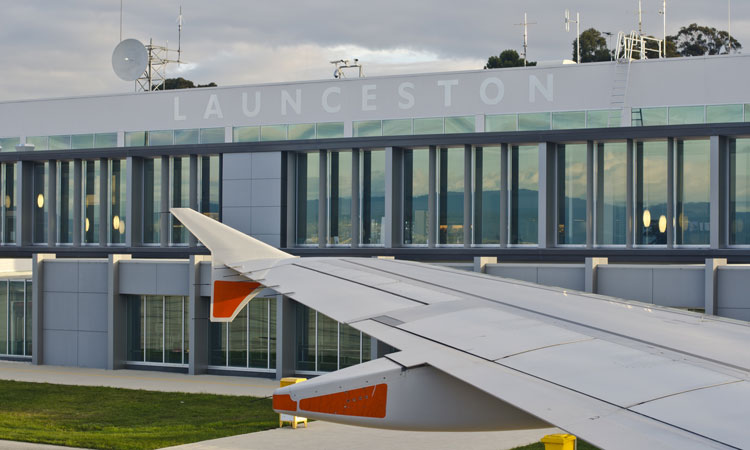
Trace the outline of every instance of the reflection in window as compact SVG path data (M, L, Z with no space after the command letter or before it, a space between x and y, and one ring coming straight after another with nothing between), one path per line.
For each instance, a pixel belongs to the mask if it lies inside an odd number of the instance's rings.
M552 129L569 129L586 128L586 113L583 111L574 111L570 112L552 112Z
M669 125L704 123L705 119L704 114L705 110L704 106L689 106L685 107L669 107Z
M170 185L171 189L170 196L170 207L189 207L190 162L190 157L172 157L170 160ZM186 244L188 241L188 231L179 220L170 214L170 242L173 244Z
M185 129L181 130L174 130L174 145L182 145L199 144L200 140L200 131L197 129Z
M146 362L160 364L171 364L184 365L189 363L189 331L187 318L188 302L187 297L177 296L157 296L153 295L139 296L126 296L127 309L126 318L127 361L132 362Z
M3 176L3 202L2 206L3 218L3 243L15 243L16 237L16 192L16 163L6 163L2 164Z
M320 371L329 372L334 371L338 369L338 322L318 312L317 317L317 337L316 341L317 347L317 366L316 370Z
M32 136L26 138L26 144L34 146L34 150L49 150L49 138L46 136Z
M623 142L598 143L596 158L596 219L596 244L601 246L614 245L626 245L627 235L627 144Z
M75 135L71 136L71 149L85 149L94 148L94 140L95 138L93 134L85 134L81 135Z
M100 192L101 160L92 160L82 162L83 166L83 237L82 241L86 244L99 244L100 208Z
M710 140L689 140L687 141L677 141L675 182L676 180L675 243L679 245L708 245L710 241Z
M174 144L174 132L171 130L159 130L157 131L149 131L147 134L147 146L165 146Z
M227 344L228 360L227 365L231 367L247 367L248 361L248 348L247 341L248 337L247 306L241 310L233 321L226 324L228 328L227 337Z
M0 285L0 355L27 356L32 356L32 332L31 328L32 318L32 286L31 281L15 280L1 280Z
M750 139L731 139L730 143L729 162L729 245L750 245Z
M74 163L71 161L61 161L58 163L57 184L57 207L58 211L57 224L57 242L61 244L71 244L73 241L73 225L74 181Z
M266 126L261 126L261 141L278 141L287 139L287 125L270 125Z
M8 343L9 343L8 334L9 327L8 288L8 280L1 280L0 283L0 355L8 355L10 350Z
M430 227L428 220L429 170L429 149L404 149L404 182L403 186L404 194L404 245L420 245L427 244Z
M370 360L371 346L370 337L345 324L340 323L314 310L299 304L297 308L297 315L296 370L314 372L330 372Z
M16 151L16 146L20 144L20 138L0 138L0 150L4 152L12 151Z
M474 149L474 158L475 170L473 206L474 210L474 244L500 244L500 218L501 188L501 147L479 147Z
M438 199L438 244L462 244L464 240L463 230L464 202L464 147L458 148L439 148L437 197Z
M71 148L71 135L63 135L61 136L49 136L48 146L49 144L49 150L67 150ZM93 136L91 136L91 140L93 141ZM77 137L80 139L80 136Z
M459 116L455 117L445 117L445 134L460 133L473 133L476 131L475 128L476 121L474 116Z
M550 130L550 113L526 113L518 115L518 130L523 131Z
M621 110L592 110L586 112L586 128L592 128L619 127L621 122Z
M503 115L489 115L485 116L485 132L494 132L517 131L518 126L517 123L517 114L505 114Z
M353 124L353 133L354 137L361 137L382 136L382 124L380 120L371 120L369 121L355 121Z
M533 146L513 146L511 150L509 178L510 182L510 236L509 243L514 245L523 244L538 244L538 185L539 147Z
M576 245L586 244L587 190L587 144L569 144L557 146L557 243L561 245L571 244Z
M352 159L352 154L350 151L328 152L328 214L328 245L351 245L351 215Z
M45 162L36 162L33 168L33 182L32 209L33 243L47 243L48 216L48 207L49 201L48 196L49 163Z
M324 123L316 123L316 135L318 139L322 139L339 138L344 137L344 122L328 122Z
M125 243L126 235L125 236L126 224L127 190L126 186L127 178L127 171L126 160L122 159L113 159L109 161L109 168L110 192L108 197L109 203L109 219L108 230L109 242L115 244L121 244Z
M301 153L297 155L297 245L311 245L318 244L318 223L320 158L319 154L315 152Z
M221 162L219 154L218 155L202 156L198 157L198 171L199 175L198 186L198 196L199 212L216 220L220 219L220 166Z
M210 144L225 143L225 129L222 127L218 127L216 128L208 128L200 129L200 144Z
M256 142L260 140L260 127L256 126L250 126L246 127L233 127L233 142Z
M143 243L148 244L156 244L160 243L160 223L162 207L161 202L162 179L161 172L162 162L161 158L143 160L143 181L144 185L143 194Z
M142 146L146 145L146 131L137 131L135 132L124 132L124 141L125 147Z
M103 133L99 134L94 134L94 144L95 148L112 148L117 147L117 133Z
M706 123L718 123L743 122L743 105L738 104L736 105L708 105L706 108Z
M633 108L632 113L632 126L653 126L668 125L668 112L666 107L661 107L659 108Z
M361 230L360 237L362 245L384 245L384 239L383 230L385 214L385 150L365 150L360 153L360 186Z
M635 211L636 227L636 245L666 245L667 239L667 141L651 141L649 142L638 142L636 148L636 207Z
M413 134L412 123L412 119L394 119L390 120L383 120L382 124L384 136L409 135Z
M441 116L437 118L419 118L413 120L413 129L415 135L430 134L444 134L444 120Z
M288 132L288 139L292 140L296 140L315 139L316 135L315 124L293 124L289 125Z

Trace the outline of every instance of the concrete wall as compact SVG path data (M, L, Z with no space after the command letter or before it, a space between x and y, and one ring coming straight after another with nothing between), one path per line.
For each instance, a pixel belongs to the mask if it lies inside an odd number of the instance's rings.
M487 274L497 276L525 281L533 283L564 288L573 290L584 291L584 279L585 273L584 266L575 264L487 264L485 270Z
M750 265L728 265L719 267L718 272L718 315L737 319L741 320L750 321Z
M282 168L280 152L225 154L223 158L222 201L222 222L269 244L277 247L281 246L281 172Z
M43 313L44 364L101 368L107 368L108 289L107 260L58 260L44 261L43 292Z
M189 265L187 260L126 260L120 262L119 279L119 286L120 294L145 295L170 295L187 296L189 292Z

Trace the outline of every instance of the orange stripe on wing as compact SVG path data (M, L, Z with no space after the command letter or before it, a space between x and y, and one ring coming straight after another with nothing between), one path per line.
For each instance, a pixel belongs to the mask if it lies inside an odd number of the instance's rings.
M214 281L213 304L213 317L226 319L231 318L243 300L261 285L255 282L231 281Z
M293 412L297 411L297 402L291 399L291 395L273 395L273 399L272 404L273 409L277 411L284 411Z
M349 416L380 418L384 418L386 414L387 392L387 384L378 384L380 385L355 389L343 392L314 397L303 399L300 402L300 409L306 411Z

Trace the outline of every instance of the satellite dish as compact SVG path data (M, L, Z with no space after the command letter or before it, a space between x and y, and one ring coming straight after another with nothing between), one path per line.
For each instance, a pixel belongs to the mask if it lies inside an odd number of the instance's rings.
M148 63L148 53L144 45L136 39L127 39L120 42L116 47L112 55L112 64L115 74L124 81L136 81L144 72Z

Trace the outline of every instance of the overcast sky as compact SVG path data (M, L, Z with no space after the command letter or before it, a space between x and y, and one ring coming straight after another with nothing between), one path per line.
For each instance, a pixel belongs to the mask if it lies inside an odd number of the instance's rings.
M333 67L328 61L343 58L359 58L368 76L482 68L488 56L509 48L522 51L522 27L518 26L527 11L529 23L529 60L559 60L571 57L575 26L566 34L563 23L564 8L581 12L582 30L592 27L613 32L637 28L637 0L492 0L390 0L362 1L321 0L313 1L291 0L262 1L232 0L123 0L123 39L132 38L177 48L177 11L182 4L184 19L182 40L183 58L188 64L168 67L168 77L182 76L198 83L215 82L222 86L243 84L332 78ZM133 84L119 80L111 69L111 53L119 41L120 0L0 0L0 101L108 93L133 92ZM671 34L691 22L727 29L729 0L667 0L667 34ZM735 0L732 4L732 34L750 49L750 0ZM644 33L662 36L661 0L643 0Z

